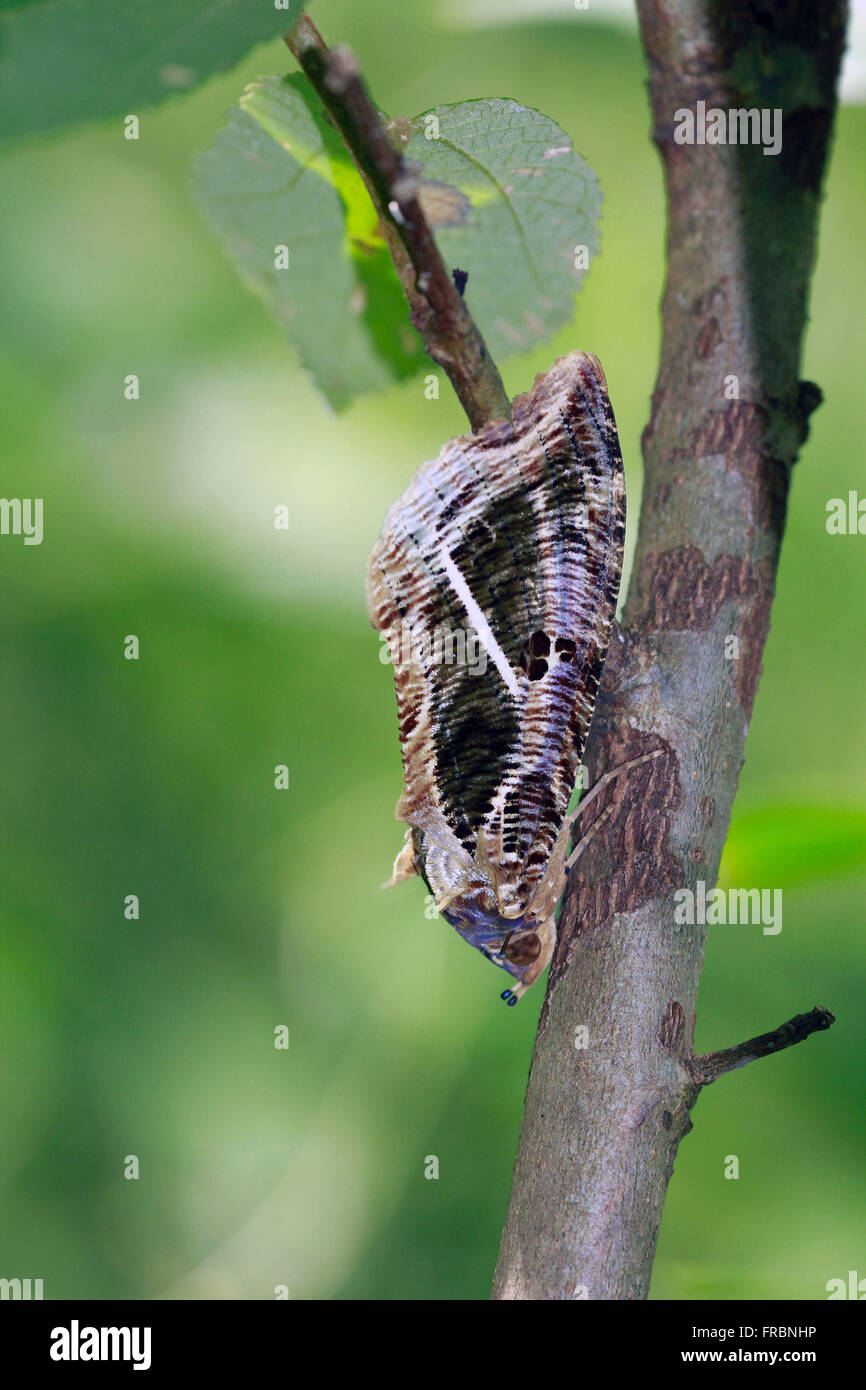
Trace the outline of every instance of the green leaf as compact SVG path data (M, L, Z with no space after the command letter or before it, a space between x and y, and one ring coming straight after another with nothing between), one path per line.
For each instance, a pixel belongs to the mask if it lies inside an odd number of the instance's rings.
M193 88L215 73L232 67L254 45L287 31L302 9L302 0L287 0L288 8L276 10L273 0L99 0L0 0L0 135L4 138L118 114L134 114L145 106Z
M575 267L576 248L583 247L588 261L598 252L598 223L601 195L595 173L573 149L571 139L546 115L510 100L482 99L433 109L411 122L411 134L403 144L404 154L421 165L425 178L451 186L463 194L469 205L467 217L437 230L436 239L447 265L470 272L464 298L495 359L530 349L572 320L575 296L584 274ZM391 131L399 134L400 122Z
M285 79L270 79L250 86L211 148L196 163L193 182L197 200L235 261L244 280L264 298L333 407L341 408L358 392L377 389L416 370L425 359L420 339L408 322L406 304L378 225L373 205L337 131L324 119L319 101L306 78L296 75ZM277 247L289 248L289 268L277 269Z
M208 152L198 159L194 176L195 195L248 284L264 298L330 402L339 408L355 395L409 375L428 362L414 330L369 197L340 138L325 117L317 95L303 77L253 83ZM575 247L584 246L590 258L596 251L600 194L595 176L560 128L542 114L511 101L486 99L437 108L413 120L390 122L391 137L423 172L422 198L447 264L470 273L465 297L495 359L533 347L570 321L583 272L575 268ZM275 268L275 246L289 247L290 269Z

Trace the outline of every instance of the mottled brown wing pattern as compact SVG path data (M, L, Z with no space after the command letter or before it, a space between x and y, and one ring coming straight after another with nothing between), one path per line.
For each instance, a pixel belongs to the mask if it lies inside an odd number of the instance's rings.
M525 985L540 974L553 946L552 911L560 889L561 853L551 866L588 731L607 648L620 580L625 519L624 483L617 433L601 366L592 355L573 353L557 361L513 407L513 419L448 442L436 459L423 465L388 514L368 566L368 605L371 623L388 637L394 663L405 787L396 814L412 828L399 870L421 872L451 924ZM549 926L532 961L529 936L543 922Z

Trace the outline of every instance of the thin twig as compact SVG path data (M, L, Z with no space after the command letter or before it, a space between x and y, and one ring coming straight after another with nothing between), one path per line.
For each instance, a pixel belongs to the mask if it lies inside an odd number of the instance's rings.
M341 134L363 178L382 221L384 232L411 309L411 321L421 334L428 353L447 373L475 432L491 420L510 418L510 404L497 368L437 248L419 200L419 176L392 145L380 117L362 81L355 58L345 45L329 50L312 21L305 14L284 38Z
M702 1086L710 1084L723 1074L803 1041L815 1032L827 1029L835 1022L835 1015L823 1006L817 1006L808 1013L798 1015L771 1031L751 1039L735 1047L694 1057L687 1063L687 1068L695 1081Z

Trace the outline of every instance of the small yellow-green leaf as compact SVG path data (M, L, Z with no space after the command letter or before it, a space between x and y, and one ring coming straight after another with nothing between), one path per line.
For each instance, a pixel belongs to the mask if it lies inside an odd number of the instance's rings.
M380 388L415 371L424 359L421 341L409 324L406 305L368 194L336 130L324 118L319 100L304 76L296 75L283 79L270 79L250 86L211 147L196 163L194 181L195 196L250 287L262 296L330 402L338 409L359 392ZM279 266L278 246L287 248L288 266Z

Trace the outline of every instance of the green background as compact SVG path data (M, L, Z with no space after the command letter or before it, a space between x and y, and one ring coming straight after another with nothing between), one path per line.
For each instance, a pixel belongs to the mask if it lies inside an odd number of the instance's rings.
M379 891L402 837L391 813L401 785L393 690L364 608L364 562L386 509L419 464L466 424L445 382L439 401L426 401L422 376L332 415L261 306L241 285L189 199L189 169L248 80L294 67L276 42L194 93L142 112L141 140L124 141L120 119L7 147L0 159L0 296L4 496L44 497L44 544L0 539L2 742L0 877L0 1276L43 1278L46 1298L271 1298L280 1283L296 1298L486 1298L496 1258L541 990L510 1012L497 1001L502 979L440 921L426 919L423 884ZM724 1079L700 1100L670 1188L651 1293L660 1298L824 1298L827 1279L866 1272L863 961L865 537L826 534L826 501L862 486L866 112L841 110L828 185L803 371L826 392L796 472L776 602L725 864L726 884L784 890L784 928L712 927L699 999L697 1047L727 1047L820 1001L839 1015L832 1032ZM664 213L636 34L563 7L563 19L454 33L432 7L319 1L314 14L328 39L353 45L382 107L397 115L475 96L507 96L543 110L567 130L602 182L602 244L569 327L541 350L503 366L512 394L568 348L594 350L604 363L627 461L632 545L640 495L639 446L658 356ZM141 400L124 400L123 378L140 375ZM140 895L141 920L123 918L126 894ZM140 636L141 660L123 660L128 633ZM291 507L290 532L273 529L278 504ZM274 790L273 768L290 766L290 790ZM288 1053L272 1046L278 1024L291 1029ZM123 1179L128 1154L140 1159L139 1181ZM426 1156L439 1157L439 1181L424 1180ZM739 1156L739 1180L723 1178L730 1154Z

